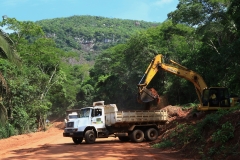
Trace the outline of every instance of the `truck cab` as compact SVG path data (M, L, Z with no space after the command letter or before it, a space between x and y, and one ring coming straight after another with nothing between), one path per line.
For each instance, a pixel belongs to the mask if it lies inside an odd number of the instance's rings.
M81 109L79 113L79 118L75 119L69 119L63 134L64 137L72 137L74 143L81 143L84 137L87 143L94 143L95 141L96 136L104 138L108 137L108 133L105 127L104 101L100 101L98 102L94 102L92 107L86 107Z

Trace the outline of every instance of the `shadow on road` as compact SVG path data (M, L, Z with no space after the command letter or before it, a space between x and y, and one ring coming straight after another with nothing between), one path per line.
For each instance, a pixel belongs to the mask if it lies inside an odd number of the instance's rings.
M160 152L160 150L151 148L145 143L122 142L118 140L100 140L93 144L86 144L83 140L83 143L76 145L73 143L49 144L40 145L35 148L28 148L13 150L11 152L11 156L2 159L2 160L15 159L21 160L22 159L35 159L48 160L65 159L69 160L74 159L74 160L79 159L90 159L97 160L95 159L114 160L156 160L160 159L167 160L172 160L177 158L172 158L175 153L171 152Z

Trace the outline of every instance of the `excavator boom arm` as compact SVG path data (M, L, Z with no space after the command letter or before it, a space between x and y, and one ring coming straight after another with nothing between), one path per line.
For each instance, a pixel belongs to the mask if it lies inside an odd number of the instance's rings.
M196 92L198 96L200 102L202 103L202 98L201 100L203 90L207 88L207 86L205 82L202 77L197 73L182 66L177 68L176 66L172 66L167 64L161 63L163 64L159 64L161 69L168 72L173 74L179 77L181 77L193 83L194 87L195 85ZM175 61L175 65L177 64Z
M147 68L146 72L145 70L144 76L141 79L138 85L139 86L147 86L150 82L154 76L155 76L159 69L158 70L159 64L163 63L162 62L162 55L158 54L160 55L155 56L155 58L153 58L151 62ZM145 80L143 84L142 81L144 80L145 77Z
M147 88L146 90L147 85L151 82L152 79L160 69L161 69L179 77L181 77L193 83L195 87L198 97L201 103L202 90L203 91L206 87L207 89L207 86L205 82L201 76L197 73L177 63L172 60L171 61L172 64L167 64L163 63L163 56L160 54L154 57L154 58L149 65L143 77L139 83L138 86L140 95L144 93L143 92L147 94L149 96L151 96L151 93L147 92ZM150 101L151 99L152 98L148 99L144 96L146 100L144 101ZM142 83L144 77L145 79L144 83Z

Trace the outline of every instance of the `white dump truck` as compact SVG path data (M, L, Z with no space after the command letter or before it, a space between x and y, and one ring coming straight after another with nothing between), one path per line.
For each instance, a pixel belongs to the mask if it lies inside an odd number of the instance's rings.
M83 108L79 110L79 118L75 119L71 119L68 121L63 133L63 137L71 137L75 144L80 144L84 139L87 144L95 143L96 138L107 138L111 136L118 137L120 141L124 141L141 142L145 139L145 140L150 141L156 140L159 135L159 131L164 125L167 121L168 115L166 110L148 110L122 111L118 111L116 104L109 104L105 105L103 101L93 102L93 106Z

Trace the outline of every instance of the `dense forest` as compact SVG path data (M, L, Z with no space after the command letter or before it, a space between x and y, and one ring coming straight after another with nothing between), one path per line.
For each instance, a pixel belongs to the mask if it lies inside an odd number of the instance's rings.
M113 18L112 19L103 17L95 16L73 16L66 18L60 18L50 19L38 21L35 23L41 26L46 36L53 39L55 42L57 47L62 49L66 51L73 51L80 55L78 59L74 61L71 59L70 63L78 64L87 63L91 63L95 58L101 51L121 43L125 43L133 34L139 31L144 30L148 28L156 26L161 23L155 23L142 21L130 20L125 20Z
M121 109L141 109L141 105L136 102L137 85L153 57L158 54L163 54L165 62L171 59L201 74L208 86L224 86L229 88L232 94L240 95L240 66L239 62L240 56L240 4L238 0L201 0L180 0L176 10L168 14L168 18L165 22L157 24L147 22L106 18L93 16L75 16L67 18L59 18L35 22L27 21L19 21L14 18L5 18L0 21L0 25L10 29L14 32L8 34L0 31L0 77L1 83L0 112L1 116L0 127L0 138L30 132L40 128L44 129L44 123L47 118L63 116L65 110L71 108L81 108L97 100L103 100L107 103L115 103ZM167 73L159 73L150 84L157 90L159 94L167 97L170 104L174 104L199 103L194 87L190 82Z

